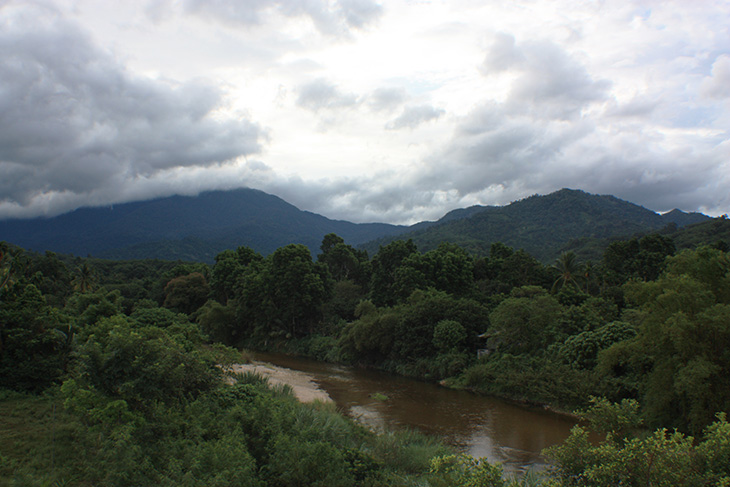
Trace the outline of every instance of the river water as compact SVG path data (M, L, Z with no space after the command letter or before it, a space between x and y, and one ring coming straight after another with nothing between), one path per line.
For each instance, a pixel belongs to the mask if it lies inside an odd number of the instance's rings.
M576 422L572 418L539 409L532 409L497 399L472 394L381 372L318 362L279 354L255 353L255 359L310 374L318 385L329 394L341 411L376 430L395 429L405 427L413 428L425 433L439 436L444 442L475 457L486 457L489 461L502 463L506 472L519 473L531 468L542 469L546 463L540 453L544 448L563 442ZM387 396L386 400L375 398L376 393Z

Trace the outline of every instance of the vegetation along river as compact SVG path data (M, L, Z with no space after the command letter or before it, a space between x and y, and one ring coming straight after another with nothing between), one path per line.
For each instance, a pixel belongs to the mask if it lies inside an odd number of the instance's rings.
M527 408L504 401L384 373L319 362L279 354L255 353L255 360L307 373L334 401L340 410L376 430L395 429L405 427L413 428L425 433L439 436L447 443L472 456L488 458L490 462L501 462L506 472L522 472L530 468L542 468L545 464L540 450L565 440L575 423L572 418L546 411Z

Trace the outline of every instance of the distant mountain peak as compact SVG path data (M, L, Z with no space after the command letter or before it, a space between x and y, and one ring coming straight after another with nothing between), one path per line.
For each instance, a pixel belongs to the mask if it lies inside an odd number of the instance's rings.
M661 229L671 222L681 226L709 217L699 214L674 213L668 217L611 195L594 195L582 190L564 188L547 195L533 195L500 207L471 207L464 218L444 218L435 224L402 234L395 238L412 239L421 251L431 250L443 242L455 243L476 254L487 255L492 243L500 242L517 249L522 248L543 262L551 262L568 242L580 238L616 238ZM384 245L395 237L387 237L376 242L365 244L367 251L375 251L376 245Z

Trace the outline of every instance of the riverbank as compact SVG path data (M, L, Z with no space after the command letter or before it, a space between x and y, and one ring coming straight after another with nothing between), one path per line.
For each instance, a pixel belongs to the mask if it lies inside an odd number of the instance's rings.
M492 463L502 463L507 473L521 474L528 470L544 468L545 460L540 454L543 448L561 443L567 438L576 421L571 418L554 414L543 409L472 393L463 389L451 389L436 384L372 369L366 369L323 362L277 353L251 352L256 361L270 363L288 370L297 370L314 377L316 384L326 391L337 405L338 410L373 431L395 431L411 429L440 439L457 450L478 458L486 457Z
M275 385L287 385L291 387L295 396L300 402L307 403L311 403L316 401L327 402L333 402L331 397L323 390L316 383L313 376L304 372L294 370L277 366L263 362L253 362L245 364L232 364L231 371L235 373L244 373L248 372L257 374L267 379L270 384Z

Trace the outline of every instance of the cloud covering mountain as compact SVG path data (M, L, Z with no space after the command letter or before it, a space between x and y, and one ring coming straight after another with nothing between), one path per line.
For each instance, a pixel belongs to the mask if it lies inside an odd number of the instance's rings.
M718 215L730 211L730 46L727 42L730 8L727 2L640 1L570 2L512 2L497 4L467 0L442 1L300 0L225 2L214 0L134 0L112 5L86 0L7 1L0 6L0 218L58 214L85 205L102 205L205 190L250 187L274 193L299 207L335 218L400 223L437 218L452 208L504 203L568 186L617 196L662 212L676 207Z

